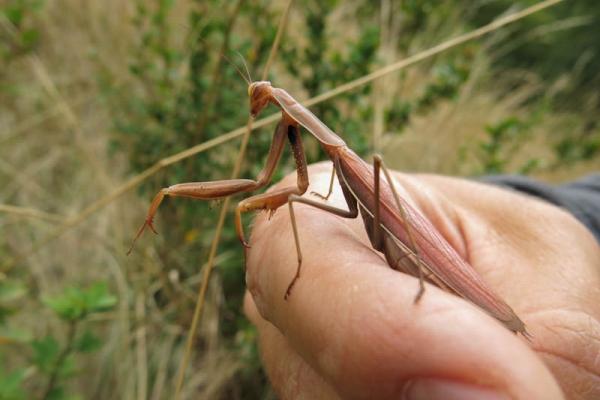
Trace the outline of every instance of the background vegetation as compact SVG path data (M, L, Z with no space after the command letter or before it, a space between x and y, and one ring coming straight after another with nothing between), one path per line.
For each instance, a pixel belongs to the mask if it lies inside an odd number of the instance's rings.
M234 52L241 52L254 79L261 75L282 14L284 2L254 1L235 3L223 0L83 1L12 0L0 4L0 399L168 399L172 396L208 251L214 237L219 208L208 203L178 199L165 201L155 222L160 236L144 234L129 258L124 255L157 190L178 182L229 179L240 141L231 141L158 171L122 196L108 198L98 212L91 206L135 175L162 159L243 126L249 116L245 82L215 49L238 61ZM600 145L597 44L600 39L600 4L591 0L560 4L502 29L314 107L313 111L366 159L380 151L393 168L470 176L488 173L525 173L553 183L598 170ZM392 62L428 48L535 2L498 0L478 3L430 0L387 2L317 0L294 4L270 80L300 100L315 96ZM238 399L273 398L257 358L253 331L241 313L244 279L242 254L231 218L226 222L185 383L183 398ZM273 126L253 132L242 174L253 178L263 166ZM306 144L310 162L324 158L316 143L307 137ZM294 169L290 161L283 161L275 179Z

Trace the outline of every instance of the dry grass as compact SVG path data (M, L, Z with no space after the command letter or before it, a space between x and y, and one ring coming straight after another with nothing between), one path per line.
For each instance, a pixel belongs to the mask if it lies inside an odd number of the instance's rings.
M127 164L119 155L108 156L107 148L113 121L94 77L109 69L118 85L130 85L127 61L131 48L138 44L139 37L130 24L135 6L129 2L64 0L60 2L46 2L43 10L33 21L43 39L33 54L15 60L2 71L19 90L16 96L2 95L0 116L0 204L16 206L21 209L0 209L1 257L3 262L24 251L103 196L126 182ZM83 373L70 383L70 388L90 399L170 399L184 346L188 313L174 318L169 314L178 313L178 303L162 309L157 306L153 295L165 285L190 304L194 299L200 274L181 283L158 258L149 242L130 258L124 257L127 247L145 213L150 199L141 199L130 191L28 257L9 272L8 279L28 282L30 294L10 324L28 329L38 338L49 331L59 334L64 327L46 311L40 309L39 298L56 294L69 285L86 285L97 280L107 280L120 300L115 311L95 317L104 341L101 351L80 361ZM524 115L529 112L523 100L550 89L534 77L517 93L506 97L503 86L516 76L492 77L484 45L474 73L455 101L447 102L426 117L415 119L407 132L400 137L382 131L380 139L390 166L405 170L467 174L472 166L457 165L458 147L481 139L483 125L514 115ZM182 398L214 398L221 394L243 366L239 350L224 348L219 341L218 306L223 301L219 280L211 281L208 304L203 313L199 333L205 346L193 356ZM522 152L539 151L540 156L548 156L545 143L556 127L567 129L576 124L564 116L557 115L536 129L534 138ZM429 47L456 33L456 27L450 18L415 40L413 51ZM429 78L428 69L417 66L408 70L408 79L399 87L402 96L413 97ZM596 161L572 171L542 176L549 180L561 179L599 167ZM189 29L175 22L174 46L184 48ZM8 365L22 365L27 361L17 352L8 352ZM186 5L177 5L171 17L177 20L187 13ZM389 99L398 93L377 91L374 96ZM346 10L342 8L331 18L344 18ZM384 54L383 60L398 59L398 54ZM392 77L379 88L394 87Z

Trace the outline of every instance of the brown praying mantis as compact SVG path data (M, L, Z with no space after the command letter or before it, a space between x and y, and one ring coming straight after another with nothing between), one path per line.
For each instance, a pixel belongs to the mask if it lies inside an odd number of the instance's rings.
M282 117L276 127L265 165L255 180L243 179L183 183L164 188L154 198L144 223L134 239L128 254L143 231L148 226L154 233L153 218L165 196L181 196L205 200L213 200L262 188L270 181L281 156L286 140L290 143L297 170L297 184L276 191L249 197L238 204L235 211L235 223L238 236L245 249L249 247L245 242L241 214L252 210L264 210L272 213L288 202L296 244L299 266L285 293L286 300L300 276L302 257L293 208L293 202L301 202L345 218L356 218L360 212L373 248L383 253L390 267L419 278L420 286L415 302L423 295L425 288L424 282L432 283L449 292L456 294L476 305L495 318L510 330L530 338L524 324L507 303L479 277L473 269L429 222L405 200L398 195L391 178L380 157L375 156L373 168L351 150L341 138L284 90L272 87L269 81L259 81L250 84L248 91L250 99L250 113L255 118L270 102L282 109ZM333 172L328 195L320 197L326 200L332 191L336 174L349 209L342 209L302 196L307 191L309 182L306 159L298 125L304 126L318 141L333 163ZM380 179L380 170L386 175L386 180Z

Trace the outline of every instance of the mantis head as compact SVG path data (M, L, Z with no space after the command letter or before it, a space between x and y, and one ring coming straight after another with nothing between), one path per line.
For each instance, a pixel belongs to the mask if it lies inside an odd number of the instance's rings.
M273 89L269 81L258 81L250 84L248 90L248 94L250 98L250 112L253 117L256 117L267 105Z

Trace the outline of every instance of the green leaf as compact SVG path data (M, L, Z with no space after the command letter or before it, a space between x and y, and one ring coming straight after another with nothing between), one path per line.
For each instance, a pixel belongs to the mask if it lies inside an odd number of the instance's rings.
M11 7L4 10L4 14L9 21L18 28L21 23L23 18L23 8Z
M58 373L57 376L62 379L70 378L71 377L75 376L78 372L76 368L74 360L70 357L66 357L62 362L58 369Z
M33 351L33 362L42 372L47 373L51 372L54 367L60 352L60 346L57 340L52 335L48 334L41 340L34 339L31 343L31 347Z
M23 400L27 398L25 391L20 387L24 379L26 368L21 368L11 372L7 374L5 374L4 368L0 368L0 399L7 400ZM3 364L0 357L0 365Z
M27 290L26 286L22 284L18 283L14 283L3 281L0 284L0 303L5 302L19 298L26 294Z
M101 342L98 337L94 335L88 331L83 334L79 339L76 344L76 349L81 352L91 352L96 350L101 347Z
M16 313L16 309L8 307L4 307L0 306L0 325L4 325L6 323L6 319L7 317Z
M85 290L73 287L66 288L60 296L44 298L43 302L47 305L63 319L70 321L82 319L90 313L102 311L109 309L115 305L117 301L117 297L107 294L108 289L106 283L102 282L97 282Z
M86 306L84 294L79 288L66 288L61 295L54 297L49 297L42 300L48 306L62 318L70 321L80 319L84 317L86 313Z
M40 371L46 374L51 374L57 369L57 362L61 352L60 344L52 335L48 334L44 339L38 340L34 340L30 343L34 354L32 362L38 367ZM58 368L57 376L62 379L74 376L77 372L74 361L69 357L65 357L62 361Z
M104 282L98 282L94 284L86 291L84 293L86 300L87 306L90 312L97 312L106 310L112 308L117 302L116 296L108 294L107 284Z
M64 387L60 386L57 386L52 389L45 397L46 400L65 400L65 391Z

